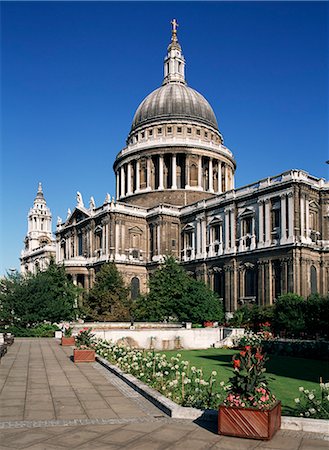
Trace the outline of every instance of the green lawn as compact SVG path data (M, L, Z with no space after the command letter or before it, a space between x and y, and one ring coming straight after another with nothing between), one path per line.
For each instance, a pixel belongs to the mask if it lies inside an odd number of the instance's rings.
M274 379L270 381L270 386L276 397L282 401L283 410L283 414L292 414L291 408L295 406L294 398L299 396L299 386L304 386L305 389L319 389L319 381L321 376L324 383L329 381L329 362L293 357L269 355L269 360L267 364L267 372L269 377ZM219 380L227 381L232 375L233 371L231 362L232 356L237 352L236 350L218 349L211 348L206 350L192 350L170 351L165 352L169 357L178 353L182 354L182 359L190 361L192 365L203 369L205 375L209 376L212 370L216 370L218 375Z

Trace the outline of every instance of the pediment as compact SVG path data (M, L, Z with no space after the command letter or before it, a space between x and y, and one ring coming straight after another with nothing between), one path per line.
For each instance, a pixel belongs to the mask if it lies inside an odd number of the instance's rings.
M223 220L221 216L214 216L211 220L208 225L212 226L213 225L220 224L224 221Z
M76 207L72 213L68 218L65 223L66 226L70 225L77 224L82 221L90 217L90 213L83 207Z
M238 216L239 218L250 217L254 215L254 210L251 208L246 208L241 212L240 212Z
M193 223L189 223L187 224L182 228L182 232L193 231L194 229L195 228Z
M128 230L130 234L143 234L143 230L136 226L135 226L131 228L128 229L130 230Z

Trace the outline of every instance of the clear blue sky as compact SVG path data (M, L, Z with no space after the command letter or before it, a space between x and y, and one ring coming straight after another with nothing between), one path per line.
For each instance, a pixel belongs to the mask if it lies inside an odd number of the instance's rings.
M234 2L184 3L50 2L1 2L2 110L1 211L1 255L0 274L10 267L19 267L19 258L27 228L27 214L35 196L38 182L42 182L47 202L52 211L54 229L57 216L66 217L67 207L74 208L77 189L81 192L87 205L92 194L98 205L103 203L107 192L114 196L115 188L112 166L116 155L124 146L134 113L141 100L162 83L162 64L170 38L170 20L175 17L179 23L179 38L187 63L187 80L190 86L201 92L213 107L226 144L233 152L237 162L236 185L241 186L292 168L301 168L316 176L328 178L328 96L328 2Z

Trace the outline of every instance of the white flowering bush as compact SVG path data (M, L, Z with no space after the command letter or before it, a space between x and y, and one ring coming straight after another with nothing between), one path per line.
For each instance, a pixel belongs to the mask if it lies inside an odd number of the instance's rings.
M295 398L296 410L299 416L308 418L325 419L329 419L329 383L320 383L320 393L314 390L303 389L305 388L301 386L299 389L300 393L299 397Z
M210 377L205 378L202 370L190 365L190 362L182 360L181 354L168 358L165 354L157 353L153 351L139 350L114 344L110 342L102 340L98 340L95 349L98 354L112 363L120 367L124 372L129 373L147 384L175 402L183 406L189 406L204 409L217 408L226 396L227 387L224 382L218 383L216 371L212 371Z
M273 340L273 334L266 330L264 331L265 330L255 333L251 331L247 331L241 336L237 336L237 337L234 342L235 347L241 348L246 346L250 346L254 348L260 347L261 346L263 341Z

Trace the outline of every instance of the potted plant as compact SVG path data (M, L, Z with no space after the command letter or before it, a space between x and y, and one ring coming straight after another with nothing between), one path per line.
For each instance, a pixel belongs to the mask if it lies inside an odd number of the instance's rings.
M64 346L73 346L75 343L75 337L73 336L72 335L73 328L69 326L64 328L64 336L62 336L61 341L61 345Z
M73 352L74 362L95 362L95 351L93 347L95 342L95 337L90 328L86 328L82 330L76 337L75 341L76 347Z
M218 430L219 434L247 438L269 440L281 426L281 402L276 400L275 396L270 391L268 385L268 381L265 376L265 363L267 359L261 348L246 345L243 350L233 356L233 361L234 375L229 379L229 384L226 388L227 394L223 404L219 406L218 423Z

